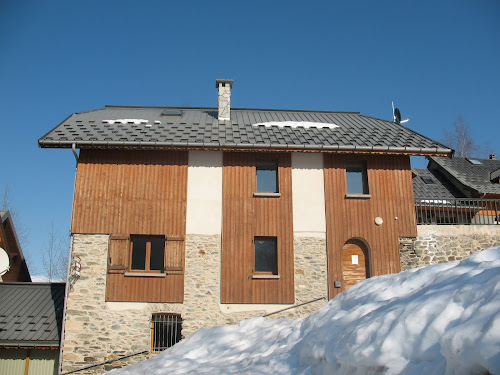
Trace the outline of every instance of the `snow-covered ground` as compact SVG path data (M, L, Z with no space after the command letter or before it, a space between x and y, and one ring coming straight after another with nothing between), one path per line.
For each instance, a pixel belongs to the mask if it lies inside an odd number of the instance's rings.
M273 320L261 318L250 319L235 325L202 329L154 358L125 368L111 371L112 375L196 374L455 374L500 374L500 247L478 252L461 262L441 264L395 274L375 277L359 283L329 302L317 312L301 319L283 319Z

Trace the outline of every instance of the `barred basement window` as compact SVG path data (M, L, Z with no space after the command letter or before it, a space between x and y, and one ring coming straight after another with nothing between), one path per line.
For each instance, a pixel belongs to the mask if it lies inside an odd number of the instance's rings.
M158 352L166 349L172 346L181 340L182 319L180 314L164 313L156 313L152 315L151 333L152 331L151 340L152 352Z

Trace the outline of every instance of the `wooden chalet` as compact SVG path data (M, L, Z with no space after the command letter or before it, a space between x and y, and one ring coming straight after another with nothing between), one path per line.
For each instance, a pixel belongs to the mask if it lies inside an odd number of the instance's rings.
M72 148L77 158L77 165L71 231L76 236L107 235L109 246L105 249L106 271L105 280L105 294L101 297L107 302L166 303L163 310L179 304L189 310L187 299L213 294L219 307L251 311L251 305L293 305L306 299L298 296L318 272L326 278L320 280L329 299L366 277L400 271L399 237L416 237L416 224L410 155L450 157L454 151L399 124L351 112L251 109L230 108L231 80L216 80L220 101L218 108L172 107L133 107L111 106L71 115L38 141L41 148ZM319 238L317 255L298 249L297 238ZM218 262L202 271L189 272L214 252ZM191 238L196 235L201 239L215 238L213 245L205 247ZM212 276L217 289L201 293ZM298 257L311 266L311 271L297 264ZM320 255L326 259L322 266L314 263ZM83 263L86 250L78 250ZM181 312L188 321L189 312Z

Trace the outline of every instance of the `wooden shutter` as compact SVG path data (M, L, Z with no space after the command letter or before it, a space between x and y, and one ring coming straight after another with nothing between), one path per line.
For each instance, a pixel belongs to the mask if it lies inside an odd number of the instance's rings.
M184 266L184 254L185 250L184 247L185 245L184 236L169 236L166 237L165 256L165 272L168 274L183 274Z
M109 242L108 265L108 273L124 273L128 266L128 261L130 245L130 241L128 236L110 236Z

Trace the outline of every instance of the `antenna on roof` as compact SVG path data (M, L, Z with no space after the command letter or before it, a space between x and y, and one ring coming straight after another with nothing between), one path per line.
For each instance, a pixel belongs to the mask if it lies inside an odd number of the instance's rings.
M406 120L401 120L401 114L399 109L394 107L394 102L392 102L393 116L393 121L394 123L399 124L405 123L410 121L409 118L405 119Z

